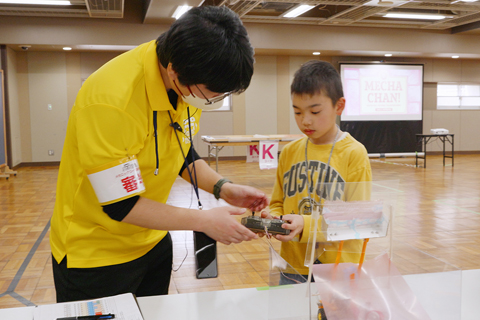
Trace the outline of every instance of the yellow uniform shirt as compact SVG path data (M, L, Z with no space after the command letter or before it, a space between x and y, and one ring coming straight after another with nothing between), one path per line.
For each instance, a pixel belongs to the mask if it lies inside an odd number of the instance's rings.
M98 267L123 263L139 258L148 252L166 235L168 231L152 230L113 220L103 210L95 191L88 177L89 172L105 170L113 163L136 157L145 189L141 196L164 203L184 161L167 112L181 125L183 132L178 132L184 153L189 151L187 104L179 98L176 111L170 103L160 72L155 41L151 41L119 56L107 63L88 78L80 90L70 116L59 172L55 208L51 223L50 243L54 257L58 263L67 255L68 267L81 268ZM153 111L157 111L159 173L155 177L156 162ZM190 106L192 130L193 135L198 132L201 111ZM99 181L108 187L108 179ZM139 194L134 192L123 198ZM107 203L123 200L118 198Z
M312 177L314 182L314 189L318 188L318 177L324 177L332 144L320 145L308 144L308 161L309 165L308 176L305 171L305 148L307 136L290 143L284 147L281 153L277 170L276 180L270 206L271 214L275 216L290 214L302 214L305 207L309 207L307 187L307 179L312 187ZM338 182L352 182L371 181L371 170L368 155L364 146L353 138L350 134L344 133L336 143L333 152L330 162L330 178L328 182L333 186ZM304 264L306 248L309 237L311 216L304 215L304 228L299 241L282 242L281 255L285 260L301 274L308 274L308 269ZM358 263L362 246L362 240L349 240L344 242L343 253L340 261ZM330 249L317 258L323 263L335 263L336 253ZM330 194L329 200L345 200L342 189L331 188L335 190L324 190ZM333 246L339 247L334 242Z

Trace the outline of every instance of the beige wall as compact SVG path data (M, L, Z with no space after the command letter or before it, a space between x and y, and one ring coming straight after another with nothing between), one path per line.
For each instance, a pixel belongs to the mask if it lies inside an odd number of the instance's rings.
M7 48L7 69L12 76L8 78L9 82L8 90L9 102L10 119L12 127L11 132L11 136L12 144L21 145L20 117L19 98L17 80L17 76L18 72L16 68L17 64L16 56L10 48ZM12 159L10 159L12 164L15 165L19 163L22 158L20 148L15 148L11 154Z
M83 81L94 72L98 69L104 64L118 55L118 53L114 52L81 52L80 55L80 66L81 80Z
M276 93L277 89L277 60L275 56L257 56L255 66L254 73L249 88L245 91L246 109L246 134L250 135L261 134L274 134L278 132L277 127L277 97Z
M277 128L281 128L278 131L280 132L284 130L283 128L288 128L288 131L290 131L290 125L291 105L290 92L289 90L291 81L290 72L290 57L286 56L277 56L277 77L276 81L277 105Z
M30 94L28 78L28 67L27 54L23 52L18 52L8 49L7 54L9 90L9 99L10 123L12 142L12 165L14 166L24 162L32 162L31 137L30 104Z
M12 132L12 144L13 166L23 162L38 162L59 161L63 145L68 117L76 95L84 79L116 54L109 53L19 52L8 50L9 71L10 117ZM250 86L245 93L233 98L233 111L211 112L204 112L202 118L200 132L194 141L201 156L207 156L207 146L199 140L201 135L299 133L291 109L289 88L294 73L302 63L313 58L309 56L257 56L254 75ZM480 60L416 59L400 59L401 62L420 63L425 64L424 111L424 133L428 133L431 128L446 128L455 134L455 146L457 151L480 151L480 140L472 138L480 135L480 110L457 111L453 110L443 111L436 110L436 81L480 82ZM245 147L226 147L221 152L221 156L245 156ZM342 57L321 57L315 59L327 60L337 66L339 61L371 60L374 58ZM427 150L437 151L441 150L442 144L432 141ZM48 150L54 150L55 156L48 156ZM48 104L52 104L52 110L48 111Z
M62 52L32 52L28 54L28 80L29 84L31 131L32 162L60 161L68 119L67 80L66 54ZM54 155L50 156L47 150L54 150ZM48 109L48 105L51 105L51 110Z
M433 54L440 56L449 57L454 53L466 57L480 54L479 35L472 35L452 34L445 30L396 29L340 26L290 25L251 23L245 23L253 46L257 49L294 50L329 50L342 51L342 56L354 56L358 52L366 52L370 55L380 55L386 52L402 52L421 57ZM3 16L0 20L0 43L20 45L24 44L69 45L81 44L86 45L136 45L156 38L170 26L163 24L143 24L140 16L124 21L113 19L83 19ZM139 8L128 8L125 12L128 15Z
M423 133L430 134L430 129L437 128L447 128L449 132L454 134L455 146L455 151L480 151L480 141L472 137L480 136L480 110L436 110L436 86L437 82L473 82L480 83L480 60L474 60L429 59L425 60L415 60L418 62L425 63L426 67L424 93ZM428 151L443 151L443 144L437 139L432 139L427 147ZM450 152L450 145L446 143L446 150Z

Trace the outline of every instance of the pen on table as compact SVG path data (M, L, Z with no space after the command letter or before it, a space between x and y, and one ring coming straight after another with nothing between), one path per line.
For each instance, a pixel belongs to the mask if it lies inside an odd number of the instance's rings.
M97 315L79 316L69 317L57 318L57 320L93 320L110 319L114 319L116 315L112 314L104 314L102 315Z

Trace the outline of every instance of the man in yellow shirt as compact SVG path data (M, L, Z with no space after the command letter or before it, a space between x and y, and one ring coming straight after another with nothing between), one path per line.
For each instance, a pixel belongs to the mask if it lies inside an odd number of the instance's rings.
M199 7L190 10L155 41L144 44L113 59L90 76L80 90L70 116L59 172L55 210L52 218L50 242L52 250L54 278L58 302L89 299L128 292L141 296L167 294L172 264L172 242L167 230L191 230L203 232L212 238L225 244L236 243L256 238L255 234L240 224L232 215L244 213L244 208L222 207L202 211L175 207L165 204L171 188L178 174L195 186L215 194L232 205L257 211L269 204L266 195L255 188L230 183L207 165L194 150L191 139L198 131L201 109L214 108L229 94L242 92L248 87L253 71L253 52L246 31L237 15L225 7Z

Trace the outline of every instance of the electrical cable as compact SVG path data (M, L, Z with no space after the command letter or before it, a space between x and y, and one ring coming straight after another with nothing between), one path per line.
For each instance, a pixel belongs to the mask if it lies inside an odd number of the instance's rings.
M198 202L198 207L201 211L203 207L200 200L197 181L195 164L194 157L194 152L192 152L192 167L192 171L191 171L187 164L186 169L189 175L192 187L192 191L190 192L195 192ZM168 112L171 123L170 125L173 129L183 157L186 163L187 158L183 150L177 131L181 131L183 133L179 124L174 122L169 110ZM191 139L190 140L191 134L191 125L189 107L187 107L188 118L189 128L189 133L190 137L188 137L184 134L189 141L192 149L194 149L193 143ZM185 239L185 243L186 253L180 265L176 269L172 267L172 271L177 272L182 266L188 255L188 248L186 242L186 236ZM193 197L191 197L191 202L189 208L191 208ZM194 172L195 180L192 177L192 172ZM197 110L192 116L194 116ZM179 126L175 126L176 123Z
M184 240L184 244L186 253L183 259L176 270L172 265L172 270L173 272L177 272L182 266L188 256L189 252L188 253L187 238L185 235ZM193 195L194 189L192 184L191 187L190 203L188 207L190 209L191 209L193 202Z

